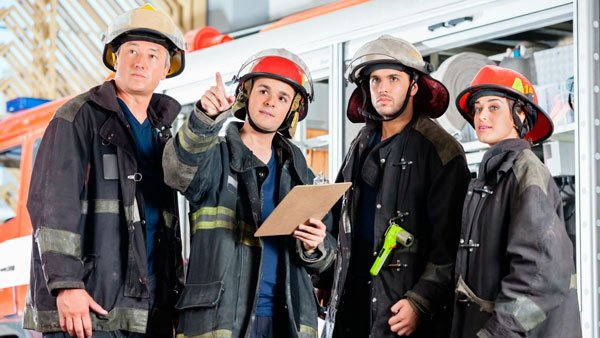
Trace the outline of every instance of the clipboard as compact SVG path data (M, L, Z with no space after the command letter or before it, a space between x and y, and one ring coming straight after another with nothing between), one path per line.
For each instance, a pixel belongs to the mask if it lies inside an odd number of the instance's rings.
M349 188L352 182L343 182L343 183L308 185L299 185L294 187L277 206L269 216L257 230L254 235L255 237L285 235L292 234L299 224L306 222L309 218L313 218L321 220Z

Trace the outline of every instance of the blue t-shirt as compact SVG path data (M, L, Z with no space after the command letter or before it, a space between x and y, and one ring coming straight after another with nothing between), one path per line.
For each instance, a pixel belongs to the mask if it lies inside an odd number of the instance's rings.
M262 241L263 245L262 264L262 272L259 283L259 293L256 311L256 316L272 317L274 312L275 291L277 280L277 273L278 261L281 248L281 237L277 236L263 237ZM273 149L271 157L267 165L268 169L268 174L261 186L262 212L262 221L266 220L275 207L276 199L276 183L277 171L275 150Z
M158 132L154 130L148 118L147 117L141 125L124 102L120 98L118 101L130 126L135 143L138 172L142 174L142 179L137 183L141 189L144 201L145 219L146 244L148 275L153 275L153 260L154 238L159 219L160 207L160 200L159 196L156 192L156 187L163 185L163 176Z

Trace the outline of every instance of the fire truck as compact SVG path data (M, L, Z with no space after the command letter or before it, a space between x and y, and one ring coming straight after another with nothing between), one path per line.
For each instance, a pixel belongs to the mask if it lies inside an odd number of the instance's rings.
M31 224L26 207L30 176L36 152L44 132L51 118L58 107L64 103L67 99L62 99L45 104L26 111L19 112L2 120L0 124L0 256L0 323L0 337L30 337L21 328L21 318L25 304L29 275L32 242L31 235Z
M474 52L484 55L496 63L504 62L507 48L515 49L512 61L522 66L535 58L530 70L541 84L542 76L561 76L556 80L550 80L536 88L536 92L545 94L548 112L556 111L555 133L543 148L547 165L555 166L557 176L569 176L566 186L571 185L570 195L574 201L574 231L579 299L584 337L600 337L600 280L599 276L600 176L600 66L599 62L600 20L600 3L596 0L451 0L413 1L379 0L362 2L342 9L306 16L273 29L264 29L234 40L186 54L186 70L179 76L162 82L156 91L172 96L183 105L182 113L177 121L181 123L203 91L214 83L214 72L220 71L224 79L231 78L246 58L264 48L285 48L300 55L311 70L315 84L316 100L311 106L309 115L299 126L295 140L306 152L309 164L329 178L335 177L350 143L360 126L349 123L344 116L347 100L353 89L343 78L344 69L359 46L383 34L389 34L404 38L417 46L424 56L437 68L442 68L447 59L464 52ZM0 121L0 338L31 336L19 328L29 277L31 245L31 227L26 208L28 185L37 148L44 131L54 112L66 100L58 100L11 116ZM453 118L447 111L447 119L437 121L462 142L472 171L476 167L486 147L473 139L461 123L465 120ZM571 110L556 100L564 90L571 92L574 104ZM189 251L187 225L182 221L185 257ZM187 211L185 203L180 203L182 220ZM571 77L572 89L562 83ZM517 50L524 56L517 60ZM231 91L234 86L230 81L227 85Z

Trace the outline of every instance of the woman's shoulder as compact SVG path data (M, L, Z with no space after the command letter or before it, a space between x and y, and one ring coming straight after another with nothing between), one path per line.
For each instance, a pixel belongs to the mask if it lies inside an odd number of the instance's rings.
M534 153L529 149L523 149L517 156L513 166L513 171L519 186L519 192L522 192L526 189L532 186L538 186L547 195L548 184L552 177L548 169Z

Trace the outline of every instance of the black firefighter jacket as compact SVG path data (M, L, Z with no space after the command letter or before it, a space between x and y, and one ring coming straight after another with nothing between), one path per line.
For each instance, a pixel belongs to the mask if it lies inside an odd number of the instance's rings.
M464 205L462 227L456 264L456 275L457 287L452 334L453 338L480 337L515 337L570 338L582 337L571 243L565 229L560 194L548 170L530 149L529 142L519 139L509 139L498 143L487 151L482 160L478 177L471 182Z
M261 202L259 194L259 185L266 176L267 167L242 143L239 132L240 123L232 123L227 127L225 137L219 137L218 133L228 114L222 114L215 121L208 117L196 105L196 110L178 132L176 137L167 144L163 158L167 184L183 192L190 202L191 251L185 287L177 307L180 311L178 337L248 337L254 318L254 311L257 298L262 248L261 240L253 235L261 221ZM281 258L285 272L284 280L277 281L285 287L285 297L284 312L290 324L289 337L316 338L318 309L309 273L322 271L332 264L335 254L335 240L329 233L331 219L324 221L328 228L328 233L323 246L319 250L321 254L319 258L311 260L304 256L299 243L291 236L286 238L284 254ZM277 134L273 140L279 167L278 193L280 201L294 185L311 184L314 176L308 167L302 152L289 141Z
M133 137L117 100L114 81L108 81L72 99L59 108L46 130L37 155L31 181L28 203L28 209L33 225L33 249L29 295L24 317L24 327L43 332L60 331L59 321L55 297L61 288L84 288L96 302L109 312L107 316L97 316L91 313L93 329L105 331L122 330L137 332L152 332L155 337L168 337L172 335L175 303L183 280L181 249L175 192L165 185L157 187L156 193L162 197L161 218L158 225L155 240L155 265L156 288L155 307L150 315L144 221L143 202L140 190L136 189L137 172L136 153ZM153 126L159 130L163 144L170 135L171 123L180 111L180 104L166 95L153 94L147 114Z
M354 313L370 314L370 338L397 337L389 328L388 320L392 315L390 308L401 299L407 298L419 309L421 322L412 337L447 337L450 327L453 265L460 226L460 212L470 177L463 150L459 143L434 122L426 117L417 115L402 132L381 142L367 154L365 151L373 134L381 125L370 120L354 140L340 171L338 181L353 182L353 186L346 194L338 221L333 223L338 226L338 253L334 271L332 292L323 337L332 337L334 325L337 337L355 337L352 332ZM351 269L353 236L357 230L360 179L377 188L376 206L374 224L374 253L381 248L389 220L401 213L405 215L405 220L400 225L415 236L415 242L409 249L399 245L392 252L378 276L372 277L365 289L370 294L369 309L345 309L344 304L356 296L347 288L355 276Z

